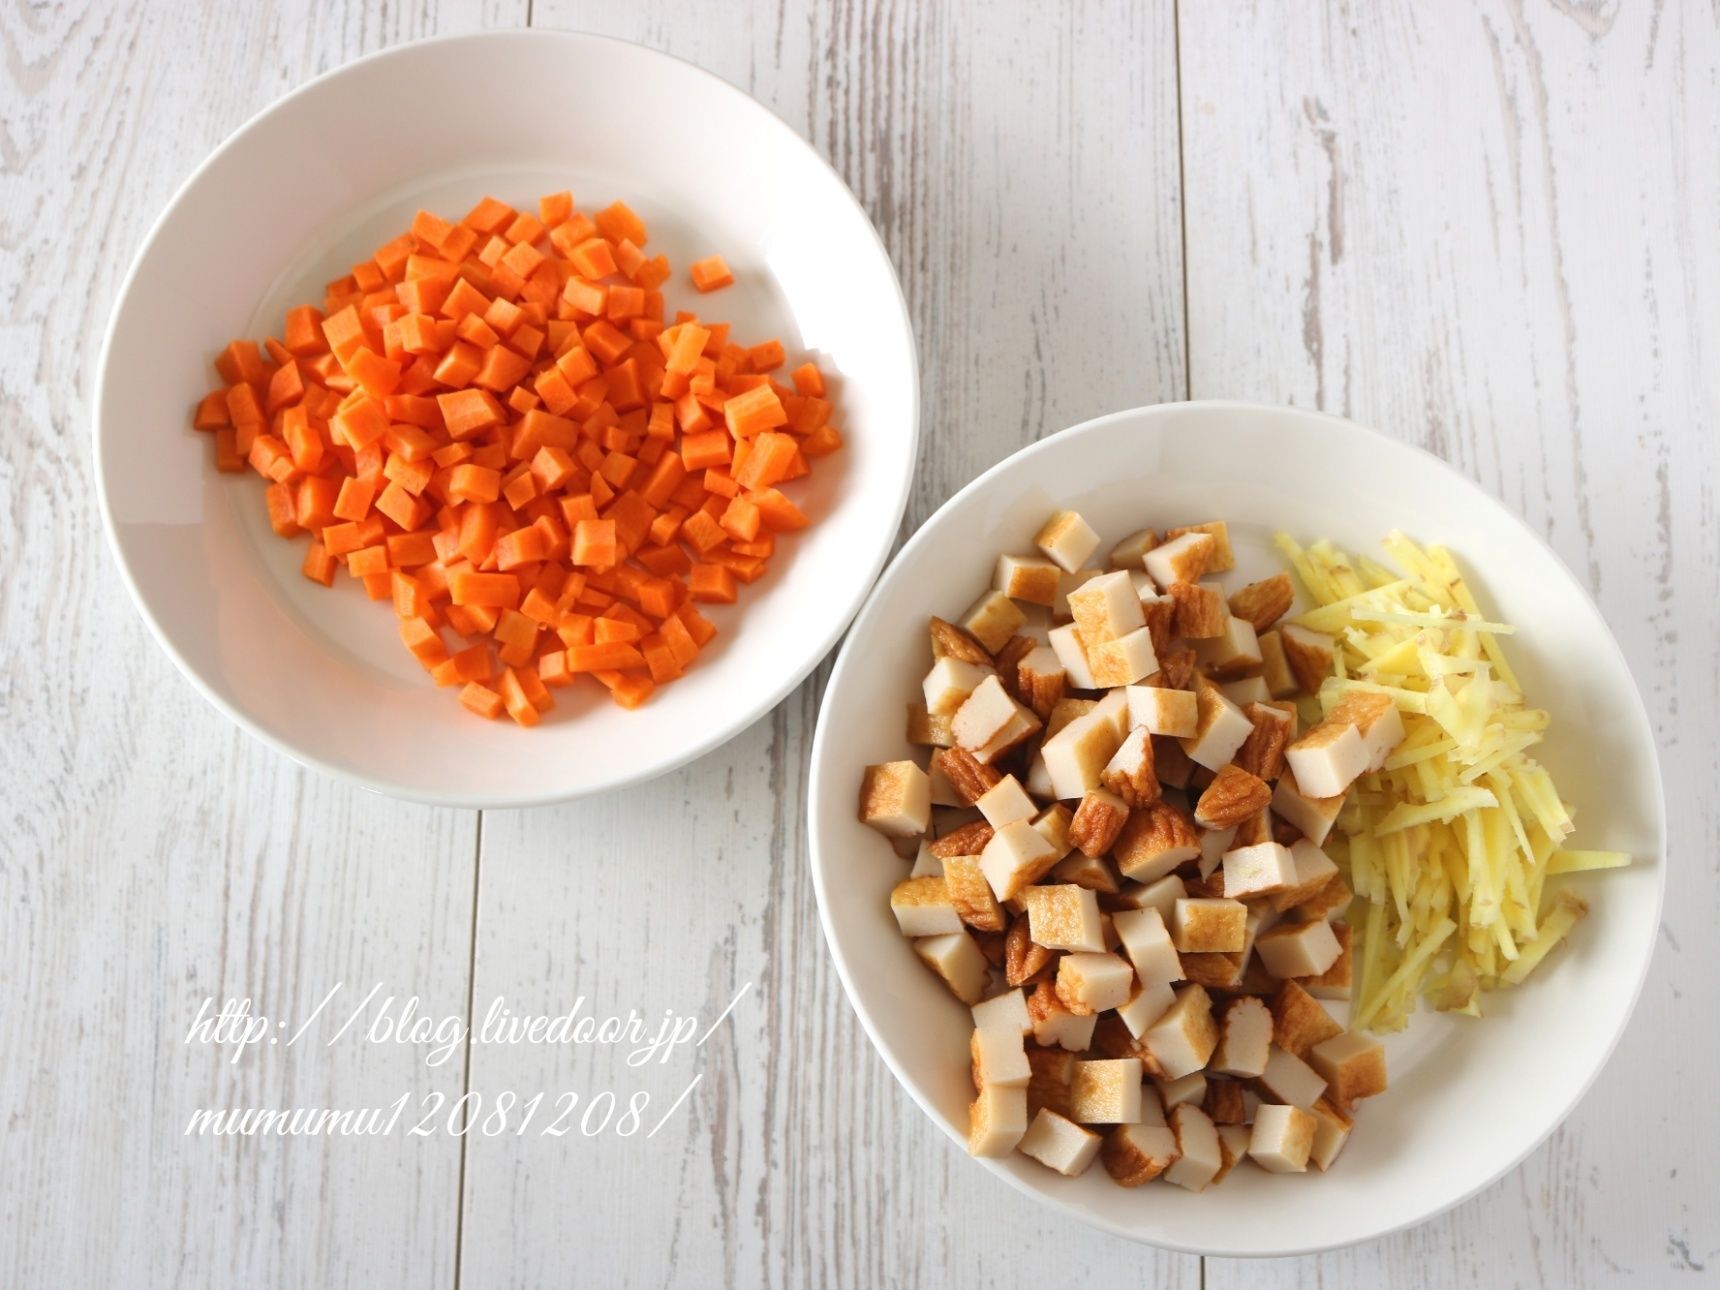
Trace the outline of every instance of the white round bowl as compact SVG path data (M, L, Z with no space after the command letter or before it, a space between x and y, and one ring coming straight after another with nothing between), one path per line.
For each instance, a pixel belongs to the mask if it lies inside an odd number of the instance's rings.
M128 586L159 642L203 694L244 727L300 762L393 795L437 804L490 807L555 801L646 779L701 755L746 727L796 686L835 644L883 563L899 526L916 455L918 392L911 324L887 253L843 182L792 129L742 92L690 64L628 43L576 33L510 30L435 40L389 50L327 74L276 103L230 138L185 184L150 233L123 287L103 348L95 404L96 472L107 530ZM784 541L768 575L711 615L722 633L687 675L629 713L588 684L557 691L557 708L535 731L476 720L431 681L399 643L392 614L343 577L328 591L299 575L304 543L280 541L268 528L257 478L216 474L208 436L189 429L191 409L213 379L212 358L232 337L276 334L288 305L321 299L323 285L407 226L419 206L457 217L486 192L534 209L538 195L568 188L588 212L621 198L639 212L674 266L668 303L734 322L737 339L780 336L792 356L812 352L830 375L846 447L790 491L816 522ZM728 259L737 284L707 298L686 277L692 260L716 252Z
M1391 1089L1361 1107L1353 1137L1330 1173L1279 1177L1245 1166L1202 1195L1164 1184L1123 1190L1098 1167L1068 1180L1019 1155L978 1163L1050 1206L1114 1233L1179 1251L1225 1256L1299 1254L1364 1240L1425 1220L1476 1192L1522 1160L1573 1108L1607 1059L1634 1005L1653 950L1663 890L1663 802L1653 734L1625 660L1591 599L1540 538L1475 484L1432 456L1332 416L1253 404L1199 403L1137 409L1094 420L1021 450L966 487L917 532L887 571L849 634L825 695L812 753L810 819L813 873L824 929L849 997L890 1069L961 1151L967 1129L969 1012L916 959L888 909L888 891L907 871L883 839L856 821L857 789L866 764L908 756L903 713L929 664L926 618L961 611L989 584L997 552L1024 550L1051 509L1077 508L1108 542L1142 527L1227 518L1239 561L1232 585L1282 569L1269 540L1278 529L1379 556L1378 540L1393 527L1449 547L1469 573L1482 605L1521 629L1507 644L1532 704L1550 709L1554 726L1539 755L1577 810L1576 845L1633 852L1634 867L1569 879L1592 903L1589 916L1524 986L1487 995L1482 1020L1423 1013L1387 1044Z

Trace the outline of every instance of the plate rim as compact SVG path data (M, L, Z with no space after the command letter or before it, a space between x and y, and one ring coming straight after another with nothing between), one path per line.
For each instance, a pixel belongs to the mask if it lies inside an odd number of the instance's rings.
M733 740L771 712L827 659L867 601L897 541L919 458L922 406L916 333L899 272L870 214L834 166L773 108L718 74L683 57L637 42L594 32L525 27L442 34L389 45L320 73L263 106L213 148L180 184L147 229L116 291L99 346L90 400L92 462L98 510L107 545L133 607L181 676L210 704L247 733L300 766L387 797L423 805L477 810L525 808L567 802L648 782L683 767ZM183 656L142 594L120 536L109 497L105 421L109 364L120 317L130 301L140 270L203 176L265 121L300 98L375 64L443 44L511 43L524 41L624 47L686 68L761 114L765 128L780 131L833 180L860 220L886 265L906 349L910 412L906 428L907 443L895 485L892 521L854 586L849 603L805 662L764 688L764 698L716 725L710 735L643 769L602 776L567 791L496 793L475 797L459 791L431 791L373 772L341 766L284 741L219 694Z
M1482 1179L1419 1216L1375 1227L1334 1242L1317 1241L1268 1249L1239 1250L1154 1237L1101 1216L1069 1200L1032 1186L994 1160L968 1156L963 1140L899 1068L879 1038L873 1016L861 1001L833 928L819 841L825 822L819 785L826 752L828 697L846 677L856 636L852 632L838 653L820 703L807 774L808 854L821 930L849 1006L858 1017L877 1057L930 1121L969 1158L1021 1194L1061 1215L1127 1240L1176 1253L1246 1259L1301 1256L1352 1247L1425 1224L1493 1186L1538 1151L1587 1096L1610 1061L1636 1012L1659 946L1651 936L1615 1031L1571 1098L1514 1158ZM1119 422L1192 410L1299 416L1324 421L1348 434L1375 435L1418 455L1440 472L1479 494L1544 551L1603 626L1608 622L1597 601L1544 536L1513 509L1456 466L1418 444L1401 440L1338 414L1286 405L1234 399L1209 399L1137 405L1081 421L1011 452L975 477L931 513L882 572L852 626L867 626L883 588L898 568L926 541L935 521L1016 462L1040 454L1059 441L1081 437ZM1635 715L1647 733L1655 795L1654 904L1652 925L1658 927L1664 915L1668 840L1665 781L1652 719L1629 661L1609 625L1605 643L1629 680Z

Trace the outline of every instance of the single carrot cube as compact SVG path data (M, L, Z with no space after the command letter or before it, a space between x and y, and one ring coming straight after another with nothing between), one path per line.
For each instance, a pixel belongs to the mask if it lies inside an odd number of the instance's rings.
M719 521L722 528L734 539L743 542L750 542L756 537L761 527L761 512L757 506L742 496L736 496L729 503Z
M482 352L499 343L500 337L478 313L469 313L456 324L455 333L458 338L465 341Z
M420 498L414 496L397 482L390 482L375 502L376 510L391 519L404 531L410 531L416 528L428 518L429 506Z
M385 546L380 544L361 547L347 555L347 566L349 574L356 578L368 578L372 576L387 575L389 571L387 551ZM389 590L392 595L392 584Z
M571 684L574 678L567 666L565 649L547 651L538 658L538 677L547 686L557 687Z
M609 688L612 699L621 707L631 710L640 707L654 691L655 685L649 676L643 672L625 671L612 678L599 677Z
M360 395L342 406L330 419L331 430L337 442L357 450L379 441L386 435L390 425L386 409L380 401L367 395Z
M400 363L384 357L366 346L358 346L341 358L342 369L367 393L378 400L393 391L399 384L402 368Z
M588 279L601 279L616 273L617 268L609 241L595 236L579 244L568 257L577 273Z
M435 396L446 432L456 440L469 438L484 430L501 423L505 415L499 403L487 389L461 389Z
M297 522L301 529L313 532L335 522L339 518L334 512L340 486L333 477L310 475L299 481L295 501Z
M288 351L298 357L307 357L328 351L328 344L322 329L323 314L313 305L301 305L287 310L283 332L283 343Z
M709 292L732 284L735 278L721 255L714 255L692 263L690 270L692 280L696 288L701 292Z
M482 573L471 570L461 570L451 576L449 582L452 599L455 605L500 609L517 607L520 599L520 586L517 578L511 573Z
M304 472L315 472L321 464L325 453L325 444L302 405L286 408L281 417L281 436L287 446L295 467Z
M383 477L395 483L415 498L422 494L435 474L437 467L434 454L412 461L398 453L393 453L385 461L381 472Z
M505 705L501 696L495 691L480 683L473 681L466 684L460 693L460 701L463 706L480 716L490 719L497 719L505 710Z
M786 360L786 353L780 340L772 339L754 346L747 351L747 364L753 373L762 373L770 371L782 365Z
M510 572L522 565L542 561L547 553L543 532L534 526L525 526L498 538L494 548L497 568L504 572Z
M821 371L813 361L806 361L792 371L791 379L797 393L803 396L822 398L826 392L825 382Z
M391 567L398 569L411 568L436 562L438 558L431 533L423 530L388 536L385 540Z
M801 450L808 457L821 457L837 450L843 445L843 438L834 426L824 425L805 437L801 442Z
M539 723L540 714L523 689L519 674L510 666L503 671L499 685L500 697L509 716L519 725L529 727Z
M559 300L574 314L581 314L595 317L602 314L606 305L608 289L600 284L590 282L578 277L570 277L564 285Z
M764 527L777 532L804 529L810 522L803 512L779 491L773 488L765 488L748 492L745 497L759 509Z
M618 556L616 526L613 520L581 519L573 526L571 560L573 564L603 568L615 565Z
M570 217L573 211L573 198L570 191L565 190L546 195L539 199L539 219L544 227L553 227Z
M320 541L313 540L308 548L300 570L304 576L327 587L332 585L337 561L326 549Z
M689 594L693 600L705 603L733 604L738 598L734 575L726 568L712 563L698 563L693 566L688 578Z
M604 237L616 242L626 239L642 246L649 239L644 221L622 201L617 200L593 216L593 222Z
M512 667L520 666L530 660L535 647L538 624L515 609L504 609L501 613L494 632L495 637L500 644L499 655L502 662Z
M361 521L369 514L376 491L376 486L373 480L349 477L341 483L339 493L333 507L333 514L339 519L351 521Z
M726 424L736 439L749 438L759 433L787 423L787 414L774 390L767 383L726 399L723 409Z
M474 379L477 384L494 391L507 390L519 382L529 372L530 360L501 345L496 345L486 351Z
M462 223L480 233L494 233L505 227L515 218L516 212L511 206L491 196L484 196L463 219Z

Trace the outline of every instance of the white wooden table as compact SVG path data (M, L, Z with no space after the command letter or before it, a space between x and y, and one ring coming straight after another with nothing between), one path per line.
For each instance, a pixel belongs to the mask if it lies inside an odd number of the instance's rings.
M1720 1104L1713 1099L1719 889L1720 513L1720 33L1711 7L1665 0L1300 4L1149 0L602 4L544 0L135 5L7 3L0 26L0 894L0 1286L264 1286L1155 1284L1173 1286L1665 1286L1720 1279ZM870 212L899 266L921 345L925 442L908 529L979 470L1035 438L1110 408L1190 397L1239 396L1333 409L1444 455L1529 518L1594 591L1629 655L1661 736L1670 801L1669 899L1657 961L1623 1046L1578 1112L1523 1168L1453 1213L1397 1238L1319 1258L1252 1264L1156 1254L1058 1221L970 1166L896 1087L843 1000L817 928L799 806L823 672L728 747L652 785L559 809L479 815L398 805L306 773L234 729L178 679L128 603L98 532L89 455L89 393L100 333L127 262L169 194L220 139L284 91L363 52L433 33L526 22L609 31L695 60L764 100L832 160ZM452 1136L258 1140L185 1137L197 1105L368 1106L445 1094L648 1088L667 1105L694 1066L641 1073L599 1048L482 1048L432 1067L410 1046L358 1043L250 1054L236 1064L182 1037L204 996L249 995L268 1014L303 1016L337 983L417 996L428 1013L463 1016L500 995L515 1010L718 1009L747 981L756 985L698 1058L706 1079L655 1139Z

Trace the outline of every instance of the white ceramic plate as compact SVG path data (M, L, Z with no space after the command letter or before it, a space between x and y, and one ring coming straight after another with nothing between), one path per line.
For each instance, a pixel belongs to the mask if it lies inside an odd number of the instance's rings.
M96 399L97 476L109 535L134 598L163 646L204 695L243 726L301 762L404 798L469 806L527 805L590 793L662 773L724 742L780 701L834 645L880 568L897 532L916 453L917 377L910 324L889 259L858 205L831 169L787 126L743 93L691 64L627 43L574 33L511 30L437 40L390 50L334 71L278 102L229 139L185 185L150 234L122 290L104 347ZM535 732L476 720L430 681L399 643L392 615L342 576L331 593L300 577L303 541L281 542L268 529L256 477L216 475L208 437L188 429L190 410L212 380L211 358L232 337L277 334L282 314L407 226L419 206L457 217L486 192L534 209L538 195L567 187L587 212L620 198L639 212L674 266L668 302L735 322L737 339L780 336L792 355L813 353L829 373L848 445L793 491L816 524L791 538L739 606L711 613L723 634L689 674L633 713L617 709L592 685L557 691L558 708ZM720 294L699 297L685 275L692 259L722 253L738 281Z
M1241 1166L1219 1188L1197 1195L1166 1184L1123 1190L1098 1167L1069 1181L1020 1156L981 1164L1046 1204L1120 1235L1183 1251L1217 1255L1291 1255L1361 1241L1429 1218L1497 1179L1544 1139L1584 1094L1622 1031L1644 978L1658 925L1663 875L1662 797L1653 734L1624 659L1592 601L1546 545L1493 498L1436 458L1340 419L1277 407L1211 403L1160 406L1102 417L1020 451L965 488L918 531L885 574L847 639L825 697L812 754L810 820L814 879L826 934L851 1001L891 1070L962 1151L967 1126L969 1013L917 962L888 909L888 891L907 871L884 840L855 820L856 793L865 764L908 756L903 713L929 664L926 617L960 612L989 584L997 552L1026 550L1051 509L1075 507L1111 542L1141 527L1227 518L1239 558L1232 586L1283 568L1268 544L1277 529L1379 555L1377 540L1392 527L1449 546L1470 572L1482 605L1523 629L1508 645L1532 702L1552 711L1552 737L1538 752L1578 811L1577 845L1632 851L1636 867L1571 880L1592 902L1592 913L1525 987L1488 996L1482 1021L1425 1014L1388 1043L1391 1090L1363 1106L1349 1144L1329 1175L1278 1176Z

